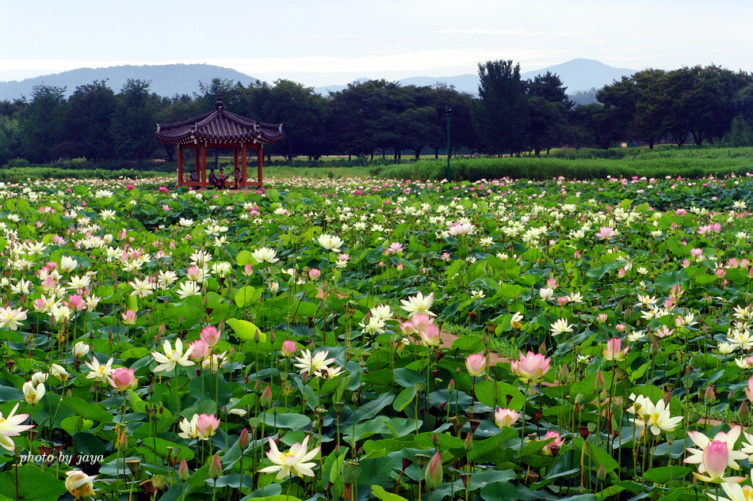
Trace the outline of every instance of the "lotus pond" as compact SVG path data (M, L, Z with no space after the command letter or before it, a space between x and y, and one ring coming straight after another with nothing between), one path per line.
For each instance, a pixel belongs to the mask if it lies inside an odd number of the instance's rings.
M0 499L76 499L457 500L753 499L750 458L753 439L747 432L753 398L751 224L753 177L720 179L614 179L590 182L503 180L456 184L364 179L278 180L260 192L185 192L150 182L53 181L0 186L0 337L3 360L0 377Z

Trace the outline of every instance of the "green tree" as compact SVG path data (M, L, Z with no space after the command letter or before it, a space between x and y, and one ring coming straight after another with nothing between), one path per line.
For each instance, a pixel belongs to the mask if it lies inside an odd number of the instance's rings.
M603 138L609 137L611 142L615 140L625 140L632 139L633 123L638 96L635 81L631 78L622 76L622 79L602 88L597 94L597 100L604 106L597 120L604 133ZM603 128L610 129L607 131Z
M64 97L65 88L41 85L33 87L32 100L26 109L21 126L22 148L22 153L24 157L33 162L49 162L53 157L53 148L62 141L65 128L65 115L67 103Z
M114 114L111 125L111 135L113 139L116 155L120 158L131 160L149 158L158 146L157 142L153 138L157 113L160 101L158 96L150 92L150 83L145 81L129 79L123 87L117 97L117 108Z
M519 64L513 65L512 60L506 61L490 61L479 65L479 98L473 109L473 120L481 145L486 151L496 154L507 152L517 154L524 150L528 142L527 131L529 119L527 99L521 81Z
M430 140L427 144L434 150L435 158L442 152L446 150L447 109L451 111L450 117L451 139L451 151L461 147L473 150L477 145L477 138L472 119L471 111L473 98L470 94L457 91L454 87L442 84L438 84L433 87L421 87L420 102L424 105L432 106L436 111L436 127L432 127L430 134Z
M634 115L631 130L634 136L648 144L649 148L653 149L655 142L664 135L667 130L666 118L669 113L671 102L668 95L668 83L666 74L663 70L647 69L634 74L632 78L635 83L635 93L636 99Z
M81 154L87 158L95 161L114 158L115 154L113 142L110 132L110 124L117 105L114 92L107 86L105 81L94 81L93 83L77 87L69 99L66 117L66 138L69 144L80 148Z
M387 87L399 87L394 83L389 83L384 80L371 80L364 82L349 83L348 87L331 95L336 134L340 141L341 148L349 155L372 155L376 149L381 149L384 155L385 150L393 145L396 139L394 128L396 114L391 113L393 107L387 105L388 96Z
M414 158L418 160L424 147L430 144L432 140L439 133L441 136L441 129L439 129L437 122L437 110L429 105L416 108L408 108L398 115L395 125L395 129L400 138L401 144L414 151Z
M277 80L269 93L269 104L264 111L264 121L283 124L286 137L276 148L283 153L286 158L290 159L298 155L305 155L311 158L318 158L326 153L329 141L328 126L330 110L328 100L322 96L315 93L313 88L288 80Z
M528 97L528 104L529 124L528 133L530 144L537 156L543 148L548 152L554 146L563 142L567 136L567 114L574 104L568 99L564 85L557 75L548 72L544 75L536 75L533 80L524 82L524 88Z
M10 159L15 157L19 149L20 143L20 119L16 117L4 115L0 115L0 166L4 165Z

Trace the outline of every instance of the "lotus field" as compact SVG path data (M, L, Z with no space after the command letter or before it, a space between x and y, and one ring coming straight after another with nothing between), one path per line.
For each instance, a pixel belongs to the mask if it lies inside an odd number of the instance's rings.
M753 435L746 433L753 398L751 220L753 177L720 179L613 179L587 182L503 180L474 183L413 183L394 180L283 180L256 192L185 191L149 183L54 181L0 186L0 339L4 362L0 379L0 499L324 500L697 499L753 500L750 475Z

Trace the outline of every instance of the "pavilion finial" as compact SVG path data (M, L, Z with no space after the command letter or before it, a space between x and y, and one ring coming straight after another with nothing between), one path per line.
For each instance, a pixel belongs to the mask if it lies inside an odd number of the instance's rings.
M216 110L220 110L224 109L224 102L223 104L221 93L218 92L216 95L216 99L215 108Z

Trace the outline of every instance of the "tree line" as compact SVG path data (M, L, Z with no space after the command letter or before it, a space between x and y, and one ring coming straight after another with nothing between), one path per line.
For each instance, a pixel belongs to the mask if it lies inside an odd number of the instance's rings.
M691 140L695 145L722 143L734 146L753 145L753 74L735 72L715 66L684 68L670 71L647 69L596 90L596 103L578 105L570 99L559 76L549 73L527 80L521 79L519 64L501 60L479 64L479 95L475 97L443 85L428 87L404 86L384 80L359 81L325 97L311 88L289 80L278 80L272 85L259 81L247 86L220 79L201 85L194 95L159 96L150 91L149 81L129 80L117 94L103 80L80 86L67 98L65 88L37 85L29 98L0 102L0 166L17 157L36 163L82 157L95 161L149 159L163 147L152 138L156 123L174 123L213 110L217 94L221 93L226 109L263 122L283 123L287 139L266 151L289 159L304 156L314 159L333 154L372 158L380 156L399 160L404 152L417 157L423 153L445 154L448 117L451 130L451 148L493 155L548 152L551 148L563 146L608 148L622 142L641 143L651 147L660 142L672 142L680 146ZM165 153L170 161L174 152L168 148Z

